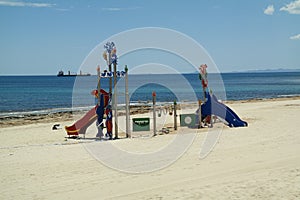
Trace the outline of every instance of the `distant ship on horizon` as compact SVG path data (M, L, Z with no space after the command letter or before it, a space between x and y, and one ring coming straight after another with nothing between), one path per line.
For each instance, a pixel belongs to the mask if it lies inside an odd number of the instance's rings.
M82 73L82 72L81 70L79 74L73 73L72 74L69 70L67 74L63 74L65 73L61 70L60 70L57 75L58 77L71 76L91 76L91 74L89 73Z

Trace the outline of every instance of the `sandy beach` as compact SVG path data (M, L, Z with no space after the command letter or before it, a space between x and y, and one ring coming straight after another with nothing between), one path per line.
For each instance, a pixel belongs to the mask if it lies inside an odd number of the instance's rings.
M52 126L58 122L62 127L74 123L69 116L59 116L46 118L42 120L31 120L27 123L17 122L7 120L1 124L0 134L2 139L0 147L0 199L121 199L300 199L300 193L300 126L299 122L300 110L300 98L288 98L284 99L262 100L236 102L227 103L244 120L248 122L249 127L231 128L219 124L215 127L223 126L222 133L217 144L210 154L203 159L199 159L199 153L209 128L200 129L189 147L180 158L170 165L161 169L146 173L126 173L106 166L98 160L87 150L87 146L98 145L105 151L105 144L111 144L123 150L137 153L150 151L163 146L174 138L177 134L173 133L146 138L123 139L111 141L99 141L93 140L93 127L89 132L88 139L67 139L65 129L52 130ZM185 128L187 132L194 130Z

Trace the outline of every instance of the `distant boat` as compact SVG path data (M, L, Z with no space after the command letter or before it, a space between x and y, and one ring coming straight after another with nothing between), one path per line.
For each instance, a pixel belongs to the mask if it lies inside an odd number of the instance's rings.
M91 76L91 74L89 73L82 73L81 70L79 74L74 73L76 74L73 74L69 71L68 70L68 74L63 74L65 73L61 70L62 71L59 71L57 75L58 77L73 76Z

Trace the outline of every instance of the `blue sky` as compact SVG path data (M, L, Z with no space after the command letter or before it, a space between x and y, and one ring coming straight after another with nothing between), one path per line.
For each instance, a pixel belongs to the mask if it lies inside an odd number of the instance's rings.
M120 32L135 28L148 27L161 27L175 30L183 33L191 37L204 47L213 59L221 72L240 71L258 69L274 69L279 68L300 69L300 0L208 0L165 1L157 0L146 1L141 0L71 1L61 1L39 0L17 1L0 0L0 75L55 74L61 69L76 71L90 51L98 44L111 36Z

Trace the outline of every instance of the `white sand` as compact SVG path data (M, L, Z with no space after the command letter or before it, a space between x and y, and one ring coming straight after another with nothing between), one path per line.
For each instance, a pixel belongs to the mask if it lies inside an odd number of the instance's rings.
M164 146L174 139L175 134L163 135L152 138L123 139L110 142L102 142L90 140L65 140L66 133L62 130L52 131L51 127L56 122L34 124L22 126L9 127L0 129L1 140L0 151L0 199L300 199L300 125L299 121L300 111L300 100L286 100L282 101L264 101L244 103L234 103L229 105L241 118L249 123L249 128L232 128L224 127L220 140L211 153L204 159L199 159L199 154L207 129L200 130L190 148L173 164L163 169L148 173L136 174L124 173L105 166L90 155L82 143L90 142L85 145L110 144L127 151L150 152ZM71 124L73 122L63 122L62 126Z

